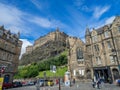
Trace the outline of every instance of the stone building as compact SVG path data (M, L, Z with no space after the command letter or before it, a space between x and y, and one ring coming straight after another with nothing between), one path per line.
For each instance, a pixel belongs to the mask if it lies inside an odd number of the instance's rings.
M27 46L26 49L26 54L28 54L32 52L33 50L33 46Z
M69 36L67 35L63 32L60 32L58 27L55 32L51 32L44 36L42 36L36 40L35 41L33 46L33 50L36 49L36 48L41 46L50 41L59 41L60 43L59 42L60 46L62 43L63 45L65 41L66 43L66 38Z
M120 62L120 16L117 16L111 24L105 25L104 26L97 29L93 29L91 32L88 27L86 30L85 41L85 43L82 43L82 41L73 39L73 41L71 40L73 43L74 44L70 44L70 49L69 54L70 52L68 59L69 63L68 64L69 67L68 68L71 73L71 77L74 78L79 79L77 78L81 77L85 79L93 79L93 78L97 80L98 78L102 78L107 82L110 80L108 79L114 80L120 77L120 69L119 71L120 65L119 66ZM81 58L83 55L83 58L81 59L77 59L78 57L77 56L79 49L77 52L77 48L81 48L80 49L80 51L84 51L79 54ZM80 75L82 74L83 76Z
M77 79L79 79L84 78L85 74L85 58L86 60L85 54L86 56L85 49L85 43L81 40L79 38L73 37L68 37L69 45L70 46L68 58L68 69L71 73L71 77Z
M0 75L0 77L4 77L4 82L9 83L7 82L11 82L13 81L13 77L14 75L17 71L19 60L19 56L21 51L22 41L19 40L19 35L21 34L17 33L19 34L13 34L9 31L11 30L7 30L3 27L5 26L0 26L0 72L1 70ZM3 70L5 71L2 71Z

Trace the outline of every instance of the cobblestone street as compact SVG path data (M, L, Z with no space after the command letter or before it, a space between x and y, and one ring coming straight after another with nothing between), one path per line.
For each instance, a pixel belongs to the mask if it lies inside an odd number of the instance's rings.
M81 83L76 83L76 84L70 87L65 86L63 85L61 86L61 90L120 90L120 86L117 86L113 84L104 84L104 86L103 87L99 89L95 88L92 87L91 83L83 83L79 82ZM27 86L23 87L17 88L7 89L10 90L37 90L35 86ZM40 90L59 90L59 87L57 86L54 86L50 87L40 87Z

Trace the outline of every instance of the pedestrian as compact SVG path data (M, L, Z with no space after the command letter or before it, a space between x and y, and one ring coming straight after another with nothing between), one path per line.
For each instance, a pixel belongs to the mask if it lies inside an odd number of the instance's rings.
M97 88L100 89L100 79L98 79L96 85L97 83Z
M93 78L92 81L92 85L94 89L96 84Z
M101 87L104 87L104 79L101 79Z
M40 90L39 78L36 83L36 90Z
M75 84L75 78L73 78L73 84Z
M109 84L112 84L112 81L110 77L108 77Z
M59 82L58 79L56 79L56 86Z

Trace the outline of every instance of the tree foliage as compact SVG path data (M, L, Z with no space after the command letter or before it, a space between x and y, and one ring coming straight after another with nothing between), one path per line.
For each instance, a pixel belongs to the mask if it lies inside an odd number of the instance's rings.
M43 71L50 70L50 65L56 65L57 67L62 66L67 64L67 54L65 51L63 54L62 52L59 56L48 58L47 60L43 60L37 63L35 63L35 62L30 65L28 65L18 69L18 73L16 74L14 78L28 78L35 77L40 73L38 72Z

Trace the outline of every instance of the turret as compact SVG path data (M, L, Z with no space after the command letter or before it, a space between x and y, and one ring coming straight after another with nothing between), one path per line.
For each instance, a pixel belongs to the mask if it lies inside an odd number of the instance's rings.
M85 38L86 44L90 44L91 33L90 32L89 28L87 26L85 34Z

